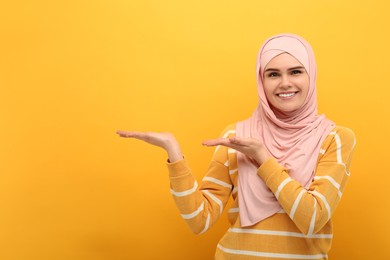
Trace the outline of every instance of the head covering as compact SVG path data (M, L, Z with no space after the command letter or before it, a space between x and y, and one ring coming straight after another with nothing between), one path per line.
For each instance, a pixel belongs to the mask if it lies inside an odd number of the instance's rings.
M236 135L240 137L249 137L256 138L262 141L271 155L282 165L286 168L291 178L299 182L303 187L308 188L314 176L316 164L322 142L334 127L334 123L322 115L317 115L316 88L316 67L314 55L311 47L304 39L299 36L291 34L280 34L267 39L259 51L256 69L259 99L259 105L250 118L236 124ZM283 53L287 53L293 56L305 67L310 79L308 94L301 108L291 112L273 111L268 103L262 82L263 70L272 59ZM275 196L257 174L257 167L250 158L238 152L238 169L239 175L238 186L239 212L242 226L251 226L274 214L282 209Z

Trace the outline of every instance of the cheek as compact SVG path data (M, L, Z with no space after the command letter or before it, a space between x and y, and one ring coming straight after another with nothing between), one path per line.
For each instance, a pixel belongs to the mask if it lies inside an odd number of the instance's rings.
M306 100L308 95L309 89L309 83L306 84L305 83L301 89L302 89L302 96L303 100Z
M305 78L301 78L299 82L299 85L303 93L308 93L309 88L310 86L310 82L308 77L303 77Z
M310 85L310 82L308 78L304 83L304 87L306 95L309 91Z
M264 84L264 89L265 95L268 100L273 96L273 89L271 85L269 84Z

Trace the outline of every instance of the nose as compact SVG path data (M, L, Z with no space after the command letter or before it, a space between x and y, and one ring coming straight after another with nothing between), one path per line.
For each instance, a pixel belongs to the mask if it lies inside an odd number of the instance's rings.
M282 75L281 77L280 86L281 88L286 89L291 88L291 83L289 78L288 75Z

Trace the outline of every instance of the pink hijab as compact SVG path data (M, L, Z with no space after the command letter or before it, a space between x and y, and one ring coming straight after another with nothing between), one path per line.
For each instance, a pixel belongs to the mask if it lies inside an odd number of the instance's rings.
M309 44L301 37L291 34L280 34L267 39L261 48L258 55L256 71L259 97L259 104L252 116L244 121L237 123L236 130L236 135L240 137L251 137L259 139L263 142L270 153L280 164L286 168L291 178L299 182L303 187L308 188L314 176L316 164L321 145L324 140L334 127L334 123L322 115L317 115L316 88L316 66L313 52ZM290 113L276 114L271 108L267 101L262 82L262 73L268 62L281 53L288 53L301 62L309 75L310 81L309 90L303 106L299 109ZM274 214L282 209L274 195L257 174L257 167L248 157L238 152L238 170L239 174L238 187L238 194L241 224L243 226L251 226Z

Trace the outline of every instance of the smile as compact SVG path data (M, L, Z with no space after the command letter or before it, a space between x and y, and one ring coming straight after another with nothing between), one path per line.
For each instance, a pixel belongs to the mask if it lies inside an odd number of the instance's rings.
M299 93L297 92L292 92L288 93L280 93L276 95L283 98L287 98L295 96L295 94Z

